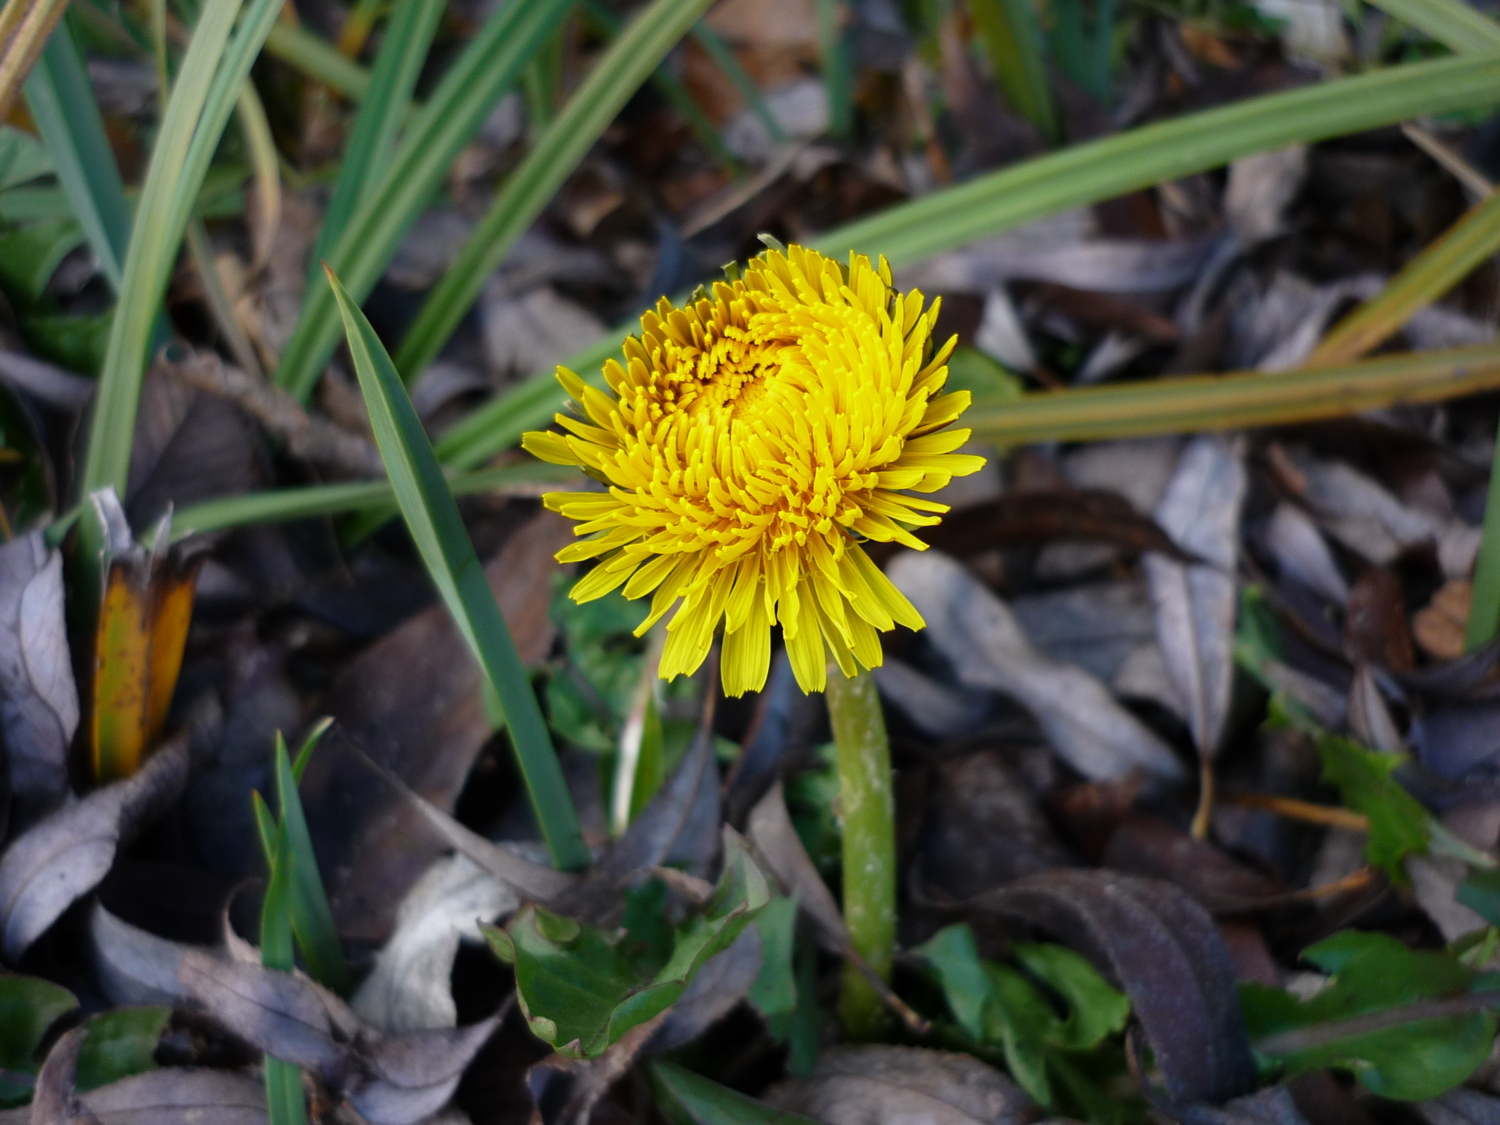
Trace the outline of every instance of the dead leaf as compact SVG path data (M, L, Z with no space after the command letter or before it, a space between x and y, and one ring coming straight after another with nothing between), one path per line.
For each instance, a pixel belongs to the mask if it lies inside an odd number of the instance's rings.
M1348 708L1348 721L1351 731L1365 744L1375 749L1390 752L1405 751L1405 741L1397 727L1375 677L1368 665L1359 664L1351 684Z
M670 1009L630 1029L600 1055L589 1059L576 1059L557 1054L550 1055L527 1070L526 1080L536 1108L532 1120L537 1125L586 1125L593 1109L618 1079L624 1075L655 1033L671 1015Z
M1350 594L1346 609L1343 647L1346 654L1357 662L1367 662L1396 673L1409 672L1413 666L1412 634L1407 621L1401 584L1395 574L1385 568L1371 567L1361 574Z
M30 1125L100 1125L99 1119L79 1102L74 1086L79 1052L88 1033L86 1026L78 1026L65 1033L51 1048L37 1076L30 1113Z
M714 956L700 967L677 1002L670 1009L645 1048L653 1054L672 1050L689 1043L730 1012L749 992L760 970L762 958L762 942L760 930L753 925L745 928L730 946Z
M1180 778L1184 770L1165 743L1114 700L1102 683L1080 667L1052 660L1032 647L1007 607L958 563L936 551L899 553L887 567L892 580L928 622L925 637L947 658L961 683L1010 695L1035 714L1054 750L1083 775L1097 781L1122 776L1138 767L1157 777Z
M6 959L14 963L74 901L91 891L110 870L119 846L156 818L180 796L187 781L189 765L189 734L185 729L162 745L137 775L108 786L47 816L15 841L0 859L0 919L3 923L3 949Z
M344 1092L349 1103L370 1125L413 1125L430 1117L450 1101L466 1068L498 1026L499 1015L462 1028L420 1031L381 1040L362 1052L362 1074Z
M1275 559L1281 574L1303 584L1340 607L1350 599L1350 588L1339 568L1326 541L1311 518L1298 506L1282 501L1275 509L1265 531L1265 543Z
M1419 1103L1415 1108L1428 1125L1500 1125L1500 1099L1477 1090L1461 1086L1447 1092L1437 1098Z
M451 810L475 757L492 733L480 696L480 673L445 607L438 604L413 617L348 664L329 689L322 709L337 722L304 777L302 795L339 930L347 939L382 944L391 932L397 903L444 849L409 803L344 749L346 739L444 812ZM485 569L524 662L530 667L546 657L554 633L548 614L556 551L573 537L565 520L546 513L519 527Z
M1472 598L1472 584L1465 579L1453 579L1444 584L1433 596L1428 605L1412 617L1412 632L1418 645L1433 659L1445 661L1457 660L1465 652L1464 633Z
M1143 1026L1170 1096L1177 1102L1220 1102L1252 1090L1257 1076L1239 1006L1232 963L1220 935L1204 909L1176 887L1162 881L1101 871L1063 870L1030 877L971 900L968 906L1023 918L1046 929L1084 954L1131 997L1134 1013Z
M116 1005L174 1004L188 996L177 975L187 947L152 934L121 920L96 901L90 915L90 942L94 969L103 993Z
M1216 753L1228 713L1234 666L1233 651L1236 593L1234 576L1240 510L1246 488L1242 444L1213 436L1196 437L1187 445L1157 510L1157 522L1182 551L1203 561L1189 564L1156 552L1144 556L1143 563L1156 616L1156 632L1167 669L1187 712L1188 724L1200 756L1208 760Z
M455 1026L458 1017L451 982L454 958L464 937L482 941L477 922L496 922L518 909L521 900L514 890L462 854L438 860L410 890L398 909L395 931L376 957L374 966L353 997L353 1008L365 1019L388 1033Z
M267 1113L263 1083L247 1075L223 1070L166 1068L135 1075L81 1095L81 1100L102 1125L215 1125L265 1125Z
M1043 1116L1039 1108L1005 1074L967 1055L913 1047L842 1045L820 1051L812 1075L782 1081L765 1092L763 1100L780 1110L804 1115L832 1125L1022 1125Z
M1138 815L1127 818L1112 835L1102 857L1102 864L1114 870L1167 881L1183 889L1207 910L1217 913L1232 913L1246 910L1286 893L1285 885L1233 859L1208 842L1179 831L1156 817Z
M12 815L22 827L59 804L67 793L67 750L79 723L79 699L74 681L64 615L61 553L47 549L39 531L0 546L0 728L3 732Z
M782 785L779 779L751 811L747 826L747 834L759 863L777 880L785 894L795 899L816 925L823 945L831 951L842 953L849 945L849 936L837 903L824 883L795 830L786 807Z

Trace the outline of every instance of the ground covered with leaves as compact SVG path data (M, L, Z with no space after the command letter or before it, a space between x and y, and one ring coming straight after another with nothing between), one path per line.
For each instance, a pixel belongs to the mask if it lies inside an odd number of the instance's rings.
M0 1123L541 1125L1017 1125L1062 1118L1102 1125L1493 1125L1500 1120L1500 569L1500 490L1491 496L1497 413L1497 383L1499 87L1458 108L1463 51L1500 51L1500 29L1465 4L1170 0L722 0L718 5L452 1L249 4L236 34L265 25L241 63L223 4L74 2L0 130L0 532ZM772 246L863 230L894 259L896 286L943 299L934 338L958 337L948 387L971 391L979 471L935 494L953 511L917 533L929 549L866 544L927 626L887 632L876 683L893 769L894 943L871 953L847 883L866 858L844 849L851 789L823 695L800 690L778 633L765 690L724 698L716 650L695 674L661 682L662 625L637 636L650 600L569 598L591 565L556 562L574 529L538 497L590 482L512 448L551 417L559 361L595 380L615 326ZM1043 182L1072 201L988 220L1024 183L939 216L953 234L859 224L1157 122L1420 68L1415 112L1357 106L1288 148L1312 102L1162 148L1165 172L1118 184L1103 161ZM220 123L168 222L173 108L217 68L191 55L216 20L248 76L202 110ZM553 743L589 860L565 871L538 824L532 743ZM1374 351L1314 407L1200 399L1186 376L1237 370L1267 393ZM150 262L131 217L177 231L157 256L164 300L130 301ZM1382 370L1396 380L1378 401L1359 397ZM516 684L546 724L526 733ZM128 390L130 330L145 374Z

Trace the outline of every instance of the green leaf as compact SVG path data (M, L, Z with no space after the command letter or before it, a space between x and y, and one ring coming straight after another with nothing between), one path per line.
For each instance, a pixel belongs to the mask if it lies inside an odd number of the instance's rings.
M1405 763L1405 756L1369 750L1347 739L1324 735L1318 741L1324 778L1337 786L1346 805L1368 817L1370 824L1364 855L1369 862L1385 871L1392 879L1405 882L1405 875L1400 863L1406 855L1427 850L1431 837L1430 818L1424 808L1393 778L1392 773Z
M339 175L318 235L310 280L314 286L322 281L317 263L331 256L359 203L374 190L389 166L397 134L410 109L412 94L444 9L445 0L397 0L371 73L371 80L342 161Z
M1061 131L1043 56L1041 32L1031 0L968 0L969 9L989 56L995 77L1012 109L1031 122L1048 141L1055 144L1061 139Z
M1083 1051L1097 1047L1106 1037L1122 1031L1130 1013L1130 1002L1127 996L1108 984L1087 959L1069 948L1053 943L1025 943L1014 943L1011 952L1028 972L1051 987L1067 1004L1068 1016L1047 1031L1048 1042L1060 1048Z
M629 99L709 5L709 0L653 0L611 45L510 177L448 271L430 293L398 349L395 364L407 381L413 381L436 355L476 300L484 284L514 244L558 192L561 186Z
M340 52L336 47L299 25L278 21L267 36L265 47L267 53L287 63L331 89L356 102L364 100L371 82L371 75L366 69Z
M257 523L333 515L376 508L394 508L395 495L388 481L359 481L288 488L202 502L175 511L172 525L173 539ZM569 467L534 463L453 475L448 478L449 489L455 497L485 493L504 489L549 484L563 488L576 487L583 478Z
M1455 894L1457 901L1473 910L1492 925L1500 925L1500 868L1472 872L1459 886Z
M1390 935L1344 931L1305 950L1302 956L1333 977L1327 986L1304 1001L1283 990L1255 984L1241 984L1241 1004L1249 1033L1263 1055L1270 1036L1466 992L1484 981L1448 954L1411 950ZM1271 1056L1289 1075L1329 1066L1349 1070L1372 1092L1391 1099L1416 1100L1434 1097L1463 1081L1488 1058L1495 1035L1496 1017L1489 1011L1415 1020L1381 1030L1352 1035L1318 1046Z
M208 0L186 52L157 136L125 258L120 289L93 414L81 484L84 494L112 485L123 496L127 483L131 445L142 379L162 300L186 229L212 157L251 66L281 6L276 0L252 0L237 30L234 25L241 8L240 0Z
M679 1065L663 1059L652 1059L648 1065L653 1088L657 1096L659 1106L674 1122L690 1122L696 1125L817 1125L811 1119L778 1110L694 1073Z
M1411 64L1268 95L1142 127L1009 166L847 225L813 241L816 249L839 257L851 249L887 256L894 267L907 264L1072 207L1084 206L1169 179L1212 169L1249 154L1383 126L1416 116L1500 102L1500 57L1487 56ZM476 410L444 434L436 449L446 465L473 467L515 444L523 432L546 426L565 399L550 371L535 375ZM564 364L602 387L600 368L634 327L627 324ZM1072 407L1068 394L1029 396L1026 405L1043 411L1053 399L1060 415ZM1180 432L1201 422L1178 416L1158 428L1131 432ZM1114 420L1076 437L1113 435ZM1340 380L1327 380L1347 395L1348 373ZM1296 372L1290 382L1331 373ZM1153 393L1171 393L1168 386L1145 385ZM1191 388L1196 396L1214 388L1207 384ZM1009 440L1037 440L1022 433ZM1119 396L1118 388L1097 388Z
M292 919L294 890L292 848L285 825L275 826L270 850L269 875L263 899L260 936L262 965L288 973L295 968ZM300 1068L267 1055L264 1060L269 1125L306 1125L307 1115ZM253 798L257 821L263 840L274 824L260 794L254 793Z
M555 862L565 869L582 869L590 860L570 795L537 702L508 629L419 420L382 344L331 270L329 280L344 322L350 349L380 454L413 540L458 627L499 698L537 819Z
M516 83L522 68L570 10L572 0L533 0L527 3L501 5L453 63L415 121L408 126L384 176L360 204L327 262L358 302L364 300L386 268L404 236L431 199L460 150L473 139L498 99ZM303 399L310 392L338 341L335 299L325 279L315 276L274 378L276 383Z
M1371 0L1376 6L1445 45L1458 54L1479 54L1500 50L1500 25L1461 0Z
M84 242L83 232L76 220L70 217L44 220L0 232L0 284L13 299L25 306L40 301L52 276L64 258Z
M341 996L349 992L350 980L332 913L320 875L298 789L299 770L293 770L284 739L278 731L275 739L274 766L281 829L287 837L291 864L292 895L291 902L291 926L312 978ZM324 726L307 739L298 756L298 762L303 770Z
M746 999L765 1021L772 1037L778 1040L787 1038L797 1011L798 992L794 960L796 932L797 904L795 900L775 895L753 921L761 936L762 954L760 969Z
M57 25L24 87L29 109L53 159L59 179L103 274L118 293L130 234L131 217L122 181L84 65L66 20Z
M79 1006L71 992L47 981L27 976L0 976L0 1068L22 1074L35 1075L39 1069L38 1050L47 1032L57 1020ZM0 1077L0 1106L24 1105L31 1100L31 1086Z
M31 135L11 125L2 125L0 129L0 192L56 172L56 168L50 155L44 145Z
M76 1076L76 1088L83 1093L130 1076L155 1069L154 1051L171 1017L171 1008L164 1006L115 1008L95 1015L86 1023L87 1033L79 1053Z
M617 938L536 907L526 907L507 927L514 958L518 1000L533 1032L564 1055L583 1058L597 1056L629 1030L653 1018L676 1002L702 964L728 947L770 899L764 876L742 848L734 848L726 858L725 870L712 901L675 931L669 957L662 964L648 944Z

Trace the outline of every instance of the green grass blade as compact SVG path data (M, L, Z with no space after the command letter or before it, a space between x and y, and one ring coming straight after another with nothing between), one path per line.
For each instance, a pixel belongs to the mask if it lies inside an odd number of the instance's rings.
M286 837L291 858L291 926L310 975L317 981L340 995L349 993L350 979L324 886L321 880L307 822L298 791L298 778L293 769L284 740L278 731L274 748L274 765L278 804L281 817L281 831ZM303 768L317 740L309 739L298 756Z
M1043 56L1041 32L1031 0L968 0L969 9L991 61L994 76L1011 107L1034 125L1048 141L1055 144L1061 139L1061 131Z
M676 1110L671 1119L689 1121L697 1125L814 1125L811 1119L780 1110L701 1076L676 1063L661 1059L649 1061L648 1068L653 1088L660 1102Z
M173 541L194 535L252 524L345 514L379 508L394 509L395 495L388 481L362 481L305 486L224 498L187 506L174 512L172 526ZM567 466L523 465L450 475L447 484L454 497L504 491L518 495L536 495L545 490L580 486L583 478Z
M572 0L530 0L502 5L453 63L415 121L405 131L396 154L381 181L357 209L328 262L358 302L368 295L396 252L399 243L433 195L461 149L471 141L502 94L513 87L525 65L568 12ZM319 277L306 293L302 309L275 376L276 383L303 399L310 393L341 336L335 301L326 280Z
M813 245L825 253L841 256L853 249L886 256L898 267L1069 208L1090 204L1166 180L1219 167L1244 155L1390 124L1416 116L1500 102L1500 55L1480 58L1424 62L1258 98L1148 126L1039 157L932 194L823 235ZM541 372L484 405L447 431L436 447L445 465L475 466L516 443L523 432L547 425L565 398L550 372ZM565 364L602 387L599 368L634 325L626 325Z
M341 164L339 176L323 220L311 269L320 275L317 263L330 256L358 204L369 194L389 164L397 134L407 114L415 86L445 7L445 0L400 0L387 25L385 36L371 74L371 82Z
M1370 0L1378 7L1429 36L1459 54L1479 54L1500 50L1500 25L1462 0Z
M285 22L276 22L268 35L265 46L268 53L352 101L359 102L365 98L371 81L371 73L318 36L298 26Z
M740 64L729 45L707 24L700 22L693 29L691 36L732 83L751 109L766 127L769 135L776 144L785 144L788 138L781 124L769 108L758 86Z
M1414 313L1442 297L1500 249L1500 192L1496 192L1468 211L1459 221L1410 260L1387 284L1381 292L1337 323L1304 361L1304 367L1324 366L1347 362L1371 351L1399 331Z
M334 720L328 715L315 721L304 738L297 755L291 762L291 772L296 785L300 785L312 754L324 733L332 726Z
M1471 604L1465 630L1465 648L1471 650L1483 646L1493 639L1500 626L1500 444L1496 444L1496 455L1488 485L1480 551L1476 560L1472 588Z
M412 537L451 614L500 700L538 823L556 864L563 869L582 869L590 858L570 795L536 699L508 629L419 420L389 357L364 316L330 271L330 288L336 297L379 451Z
M739 175L742 171L739 161L727 148L718 131L688 91L671 71L664 66L658 66L651 78L652 82L683 118L703 145L733 174ZM624 23L602 0L585 0L585 8L590 19L611 38L619 36Z
M122 275L121 298L115 307L81 482L84 493L111 485L124 496L139 392L158 312L188 223L214 151L251 66L280 7L276 0L253 0L237 32L230 36L240 9L239 0L209 0L194 32L160 128L137 211Z
M121 297L115 309L90 433L82 481L84 494L112 485L123 496L126 490L131 444L140 385L156 317L175 257L179 238L170 238L174 201L193 138L240 9L239 0L210 0L196 27L157 136L122 272Z
M839 0L814 0L818 29L820 60L829 116L829 135L844 141L851 136L853 118L853 90L854 68L851 46L842 23L845 9Z
M522 233L528 228L628 100L709 5L710 0L653 0L612 44L521 164L513 173L443 279L428 296L398 350L395 364L409 383L432 361L478 296L484 284Z
M29 108L56 167L61 185L110 286L118 293L130 234L131 217L122 181L86 71L66 20L55 28L24 88Z
M289 973L295 966L292 932L292 855L287 833L277 829L269 859L269 876L263 900L260 934L262 965ZM306 1105L299 1068L266 1055L264 1064L269 1125L307 1125ZM258 793L253 795L257 820L263 829L270 815Z

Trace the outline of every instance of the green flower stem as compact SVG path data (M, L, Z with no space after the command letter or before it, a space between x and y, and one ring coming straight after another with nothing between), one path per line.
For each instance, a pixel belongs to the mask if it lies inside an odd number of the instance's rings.
M835 667L829 667L827 699L836 748L843 833L843 908L852 946L883 981L890 978L896 926L896 873L894 803L888 739L874 677L866 670L848 679ZM845 964L839 1008L846 1033L857 1040L877 1037L885 1022L884 1005L872 985L853 964Z

